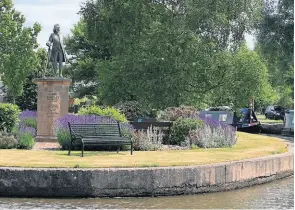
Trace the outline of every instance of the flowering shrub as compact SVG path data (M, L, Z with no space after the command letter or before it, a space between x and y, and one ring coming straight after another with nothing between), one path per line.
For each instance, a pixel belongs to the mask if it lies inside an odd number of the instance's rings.
M19 122L17 128L14 129L14 132L18 140L18 143L17 148L22 149L30 149L34 146L35 142L34 139L36 135L37 123L36 121L37 113L34 111L25 110L19 114Z
M226 125L228 126L223 126L219 125L215 127L211 127L209 124L205 124L201 129L197 130L192 130L190 131L188 136L187 137L189 140L191 145L195 145L201 148L213 148L230 147L235 144L237 140L236 136L236 132L234 128L232 126Z
M211 148L230 147L235 144L237 140L236 135L236 129L232 126L215 120L211 118L201 118L197 116L193 117L201 119L204 123L205 124L198 129L194 129L190 130L188 136L187 134L186 139L191 145L195 145L201 148Z
M22 112L21 112L19 116L20 121L20 125L21 123L23 127L24 126L33 127L33 128L37 129L37 123L36 119L37 117L37 113L36 111L32 111L26 110Z
M194 115L196 115L199 113L197 109L193 107L187 106L182 106L178 107L170 107L164 110L159 112L157 118L162 121L174 121L181 117L186 118L190 118Z
M84 108L79 109L79 110L78 114L83 115L92 115L103 116L110 117L116 120L116 121L123 122L127 122L127 120L124 114L121 114L119 110L111 107L101 108L98 106L92 106Z
M62 149L68 149L70 144L70 134L69 130L68 123L75 124L85 124L106 123L112 123L116 122L115 120L109 117L93 115L79 115L69 114L64 116L57 119L54 124L54 132L57 137L58 142L62 147ZM133 126L127 123L120 123L122 130L123 135L126 136L131 137L131 136L133 132Z
M153 151L161 149L163 145L162 146L163 138L163 133L160 129L150 126L145 133L145 131L140 131L136 132L133 134L134 148L135 150L146 151Z
M5 131L0 131L0 149L7 149L16 148L18 143L17 139L15 139L14 135L10 134L12 133L8 133Z
M19 119L22 120L30 118L31 119L36 119L37 117L37 113L36 111L24 110L26 111L22 111L19 115Z

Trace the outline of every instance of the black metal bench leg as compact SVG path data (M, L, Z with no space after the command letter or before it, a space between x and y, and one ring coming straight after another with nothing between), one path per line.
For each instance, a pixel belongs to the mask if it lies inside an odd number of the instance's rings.
M117 153L119 153L120 149L120 147L117 148Z
M69 150L68 155L70 156L71 151L72 147L72 140L69 147Z
M133 143L131 143L131 155L133 155Z
M84 157L84 143L82 141L82 157Z

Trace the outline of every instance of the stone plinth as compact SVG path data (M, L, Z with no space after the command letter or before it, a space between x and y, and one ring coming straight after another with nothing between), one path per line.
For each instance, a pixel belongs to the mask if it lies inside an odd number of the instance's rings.
M36 141L55 142L56 138L53 131L54 121L61 116L68 114L69 85L71 84L71 80L62 78L40 78L34 80L38 87L37 108L37 134Z

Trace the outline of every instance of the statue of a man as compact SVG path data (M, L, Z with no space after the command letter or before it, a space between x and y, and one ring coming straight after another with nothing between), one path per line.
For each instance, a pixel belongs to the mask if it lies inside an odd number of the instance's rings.
M50 61L53 62L54 76L57 76L57 63L59 63L59 77L62 77L62 72L63 62L66 62L66 56L62 41L62 39L60 36L59 31L60 33L60 28L59 24L55 24L54 26L53 33L50 35L49 40L46 44L49 48L48 53L48 63L50 59ZM51 49L51 44L52 44L52 48Z

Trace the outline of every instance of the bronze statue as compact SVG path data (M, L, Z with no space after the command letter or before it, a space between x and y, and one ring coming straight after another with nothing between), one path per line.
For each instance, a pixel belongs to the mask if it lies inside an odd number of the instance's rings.
M60 28L59 24L55 24L54 26L53 33L50 35L49 40L46 44L49 47L48 52L47 66L48 65L50 60L53 64L54 74L55 78L57 75L57 63L59 63L59 77L62 77L62 72L63 62L66 62L66 54L63 45L62 40L59 33L60 32Z

